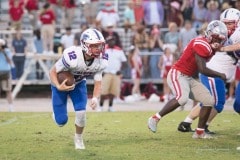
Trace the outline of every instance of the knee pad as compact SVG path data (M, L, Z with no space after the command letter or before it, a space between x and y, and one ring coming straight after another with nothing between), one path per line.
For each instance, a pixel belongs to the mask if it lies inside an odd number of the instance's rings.
M181 97L178 99L177 100L180 105L183 106L186 104L189 98L187 97L181 96L183 97Z
M212 106L212 108L215 104L214 96L213 98L212 96L210 97L204 98L201 103L202 103L202 106Z
M52 116L53 118L53 119L58 126L60 127L64 126L67 122L68 120L68 116L65 114L60 114L57 116L55 116L54 112Z
M76 111L75 124L79 127L85 127L86 123L86 111L84 110L80 111Z

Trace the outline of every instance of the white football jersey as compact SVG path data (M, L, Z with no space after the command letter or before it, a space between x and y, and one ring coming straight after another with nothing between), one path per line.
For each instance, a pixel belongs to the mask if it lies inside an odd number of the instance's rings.
M235 64L236 60L225 52L216 52L216 53L207 64L207 67L213 70L226 74L227 80L229 82L230 82L235 79L236 66ZM240 43L240 27L238 27L235 31L230 37L228 40L228 44L231 44Z
M109 65L104 71L104 72L109 73L115 74L119 71L121 70L122 62L126 62L127 60L127 59L122 49L118 47L110 48L107 47L105 51L105 52L108 56L109 60Z
M79 82L89 76L94 75L94 80L97 81L101 81L102 79L102 74L103 70L107 67L108 63L108 57L106 54L102 55L98 58L93 58L95 59L91 62L89 62L85 61L84 56L84 55L80 46L73 46L64 50L62 57L57 61L55 65L56 67L56 71L57 73L61 71L70 71L74 76L76 84L78 82Z

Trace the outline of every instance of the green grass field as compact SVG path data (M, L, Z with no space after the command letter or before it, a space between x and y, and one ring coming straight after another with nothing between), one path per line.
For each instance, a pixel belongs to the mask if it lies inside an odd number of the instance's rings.
M240 160L240 151L236 150L236 147L240 146L240 136L236 134L240 133L239 119L239 115L232 112L225 111L217 117L211 127L211 129L217 132L216 138L209 140L197 140L191 138L192 133L181 133L176 130L178 124L189 112L174 112L162 119L158 126L158 132L154 134L147 129L147 119L155 112L138 112L92 113L87 113L87 126L85 129L84 137L86 150L75 150L73 145L74 125L74 113L70 113L69 117L69 121L67 125L61 128L57 127L51 118L51 113L0 113L0 160L91 160L179 160L194 160L192 159L201 160ZM192 126L196 127L197 120Z

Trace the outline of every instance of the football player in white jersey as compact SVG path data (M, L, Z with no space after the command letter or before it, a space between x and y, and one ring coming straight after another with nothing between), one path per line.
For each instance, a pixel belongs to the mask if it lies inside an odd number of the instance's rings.
M85 149L82 136L83 132L86 122L86 113L87 97L86 77L92 75L94 76L94 82L93 97L89 104L92 109L96 108L100 94L102 76L102 72L107 66L107 56L104 52L105 46L105 40L101 32L95 29L86 29L82 34L80 39L81 43L80 46L73 46L68 48L64 50L62 56L54 65L50 70L50 74L52 94L53 116L54 120L58 126L62 126L66 124L68 120L67 107L67 100L68 96L71 98L75 112L75 122L76 132L74 137L75 149ZM74 75L75 83L71 86L66 86L66 80L61 83L61 85L58 81L57 74L62 71L70 71Z
M214 97L215 99L215 105L213 109L212 110L206 125L205 132L214 134L215 133L208 130L208 126L215 116L223 110L225 102L225 83L222 79L218 78L208 77L202 74L200 74L200 78L202 83L207 87ZM239 52L235 51L237 52L217 52L207 64L207 67L211 68L211 69L222 73L226 73L227 81L230 82L234 79L236 69L236 65L238 62L239 57L235 55ZM238 27L238 26L240 19L240 14L239 10L232 8L228 9L226 9L220 16L220 20L225 23L228 29L228 34L229 38L226 45L240 43L240 27ZM191 126L193 120L197 118L199 114L201 104L197 104L191 111L190 114L186 117L184 121L179 124L178 129L179 131L184 132L188 132L192 131ZM240 113L240 107L239 103L236 103L239 101L236 101L233 108L238 113ZM240 94L238 97L240 98Z

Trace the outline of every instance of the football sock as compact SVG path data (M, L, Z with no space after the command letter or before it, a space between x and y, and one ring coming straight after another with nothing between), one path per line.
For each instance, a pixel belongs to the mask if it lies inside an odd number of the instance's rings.
M75 133L75 137L78 138L82 138L82 134L79 134Z
M201 128L197 128L196 131L196 132L198 135L203 134L205 129Z
M191 123L193 122L193 120L187 116L184 121L184 122Z
M161 117L159 113L156 113L155 115L157 118L161 119Z

